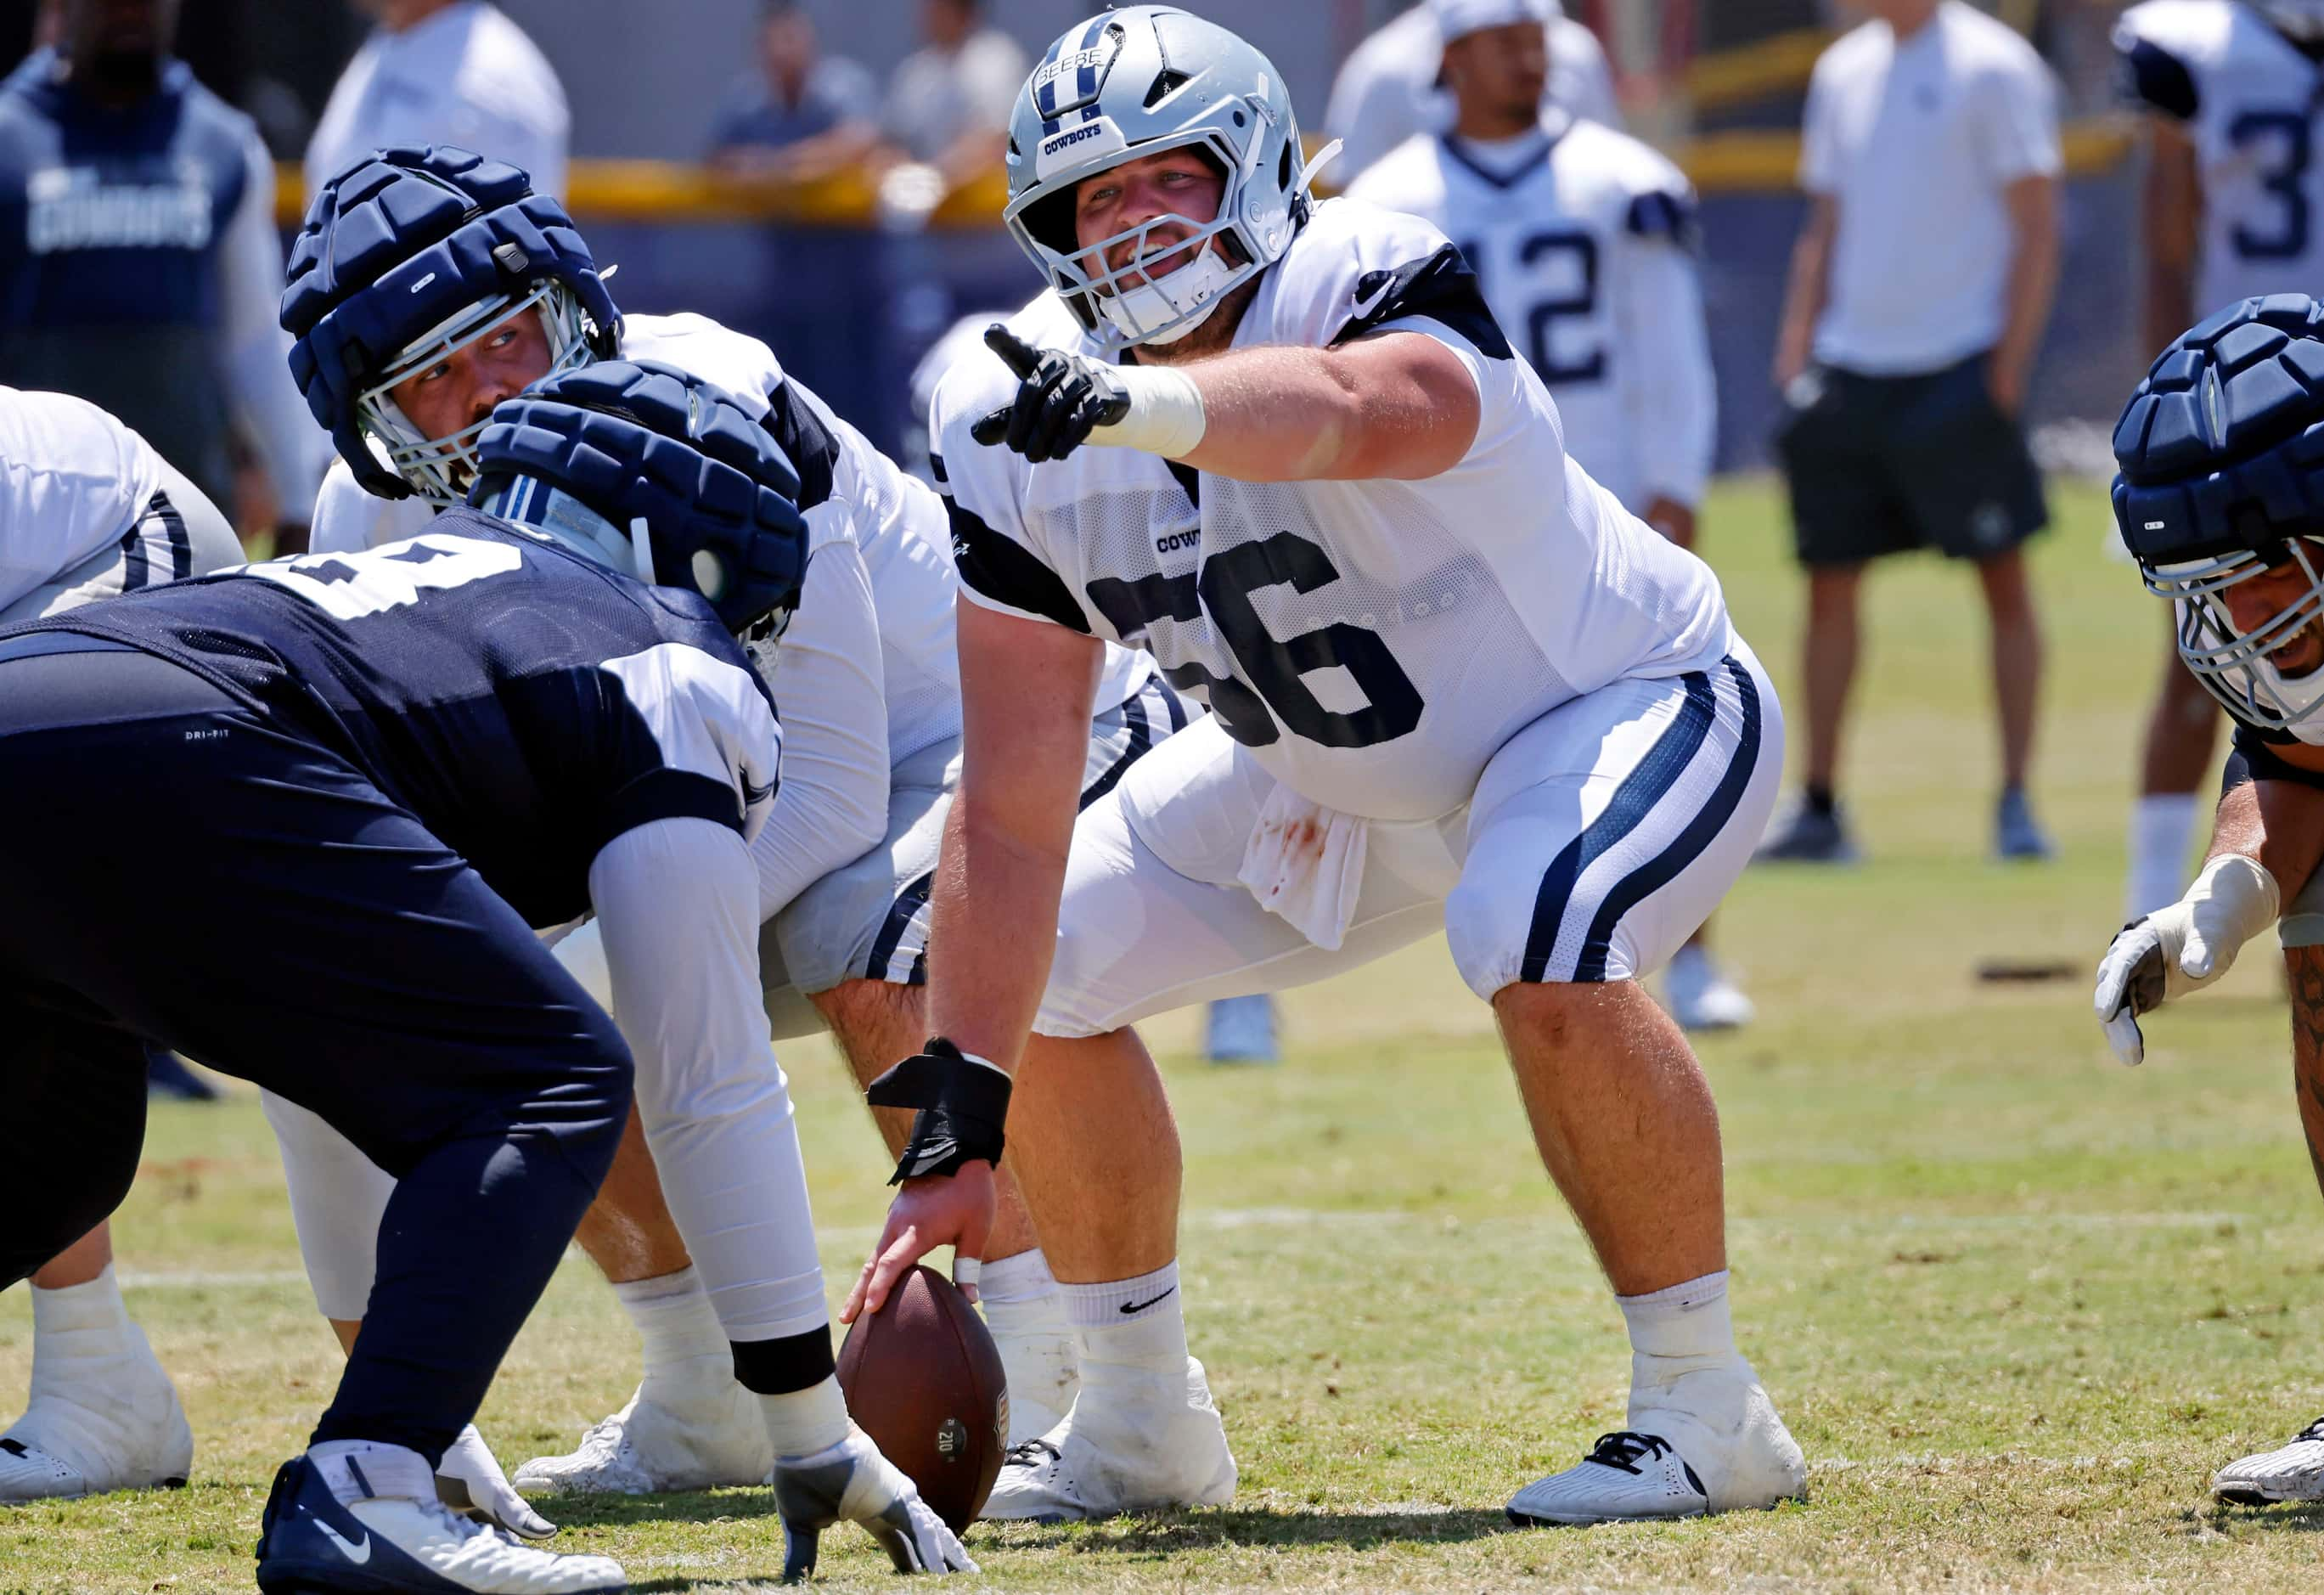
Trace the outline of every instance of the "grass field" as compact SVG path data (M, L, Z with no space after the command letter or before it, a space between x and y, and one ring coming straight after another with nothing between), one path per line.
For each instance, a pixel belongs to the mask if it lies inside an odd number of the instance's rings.
M2061 485L2061 523L2038 555L2053 656L2037 796L2063 848L2055 865L2006 870L1986 862L1993 774L1981 626L1966 574L1919 561L1879 576L1849 784L1870 859L1853 872L1755 871L1717 927L1762 1009L1757 1028L1702 1046L1725 1115L1737 1315L1745 1343L1811 1459L1812 1502L1761 1517L1577 1532L1507 1532L1500 1502L1620 1422L1628 1365L1619 1320L1532 1152L1489 1025L1436 944L1286 1001L1291 1056L1275 1071L1209 1071L1179 1020L1156 1028L1188 1147L1185 1268L1192 1328L1244 1471L1232 1509L1067 1527L978 1528L969 1542L993 1587L1032 1590L1495 1590L1515 1587L1860 1590L2312 1590L2324 1583L2324 1510L2217 1510L2204 1494L2210 1470L2324 1411L2310 1337L2324 1277L2318 1203L2289 1098L2282 1001L2263 944L2217 992L2153 1026L2144 1070L2114 1066L2089 1017L2087 982L1980 987L1972 966L1994 954L2093 963L2117 919L2121 833L2137 715L2155 668L2161 625L2129 570L2101 557L2102 496ZM183 1390L199 1445L190 1489L0 1511L0 1591L245 1589L263 1489L327 1393L338 1356L300 1276L271 1139L247 1098L225 1108L157 1111L142 1178L116 1227L130 1302ZM634 1338L586 1264L575 1259L516 1348L480 1421L511 1468L618 1406L634 1382ZM780 1536L763 1490L549 1507L567 1546L616 1554L644 1590L749 1590L779 1567ZM791 1054L831 1277L851 1275L881 1213L884 1161L825 1053ZM1773 490L1750 481L1720 491L1704 524L1738 614L1781 683L1792 680L1797 597ZM30 1369L30 1309L16 1291L0 1298L0 1407L14 1407ZM822 1580L832 1588L891 1588L884 1560L852 1530L827 1539Z

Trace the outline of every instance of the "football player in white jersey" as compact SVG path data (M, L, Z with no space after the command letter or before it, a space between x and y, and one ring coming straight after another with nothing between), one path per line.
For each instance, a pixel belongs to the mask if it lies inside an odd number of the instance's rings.
M2114 35L2126 95L2144 114L2151 143L2143 191L2145 277L2143 346L2162 349L2199 319L2249 298L2281 292L2315 292L2324 281L2324 103L2316 92L2324 55L2324 0L2149 0L2125 12ZM2219 711L2179 659L2172 645L2144 733L2138 797L2130 825L2125 916L2135 919L2177 899L2187 878L2190 845L2202 802L2200 789L2214 769Z
M52 616L102 598L239 564L242 551L228 523L204 494L115 417L78 397L0 387L0 625ZM192 1438L178 1397L126 1311L113 1269L109 1225L102 1224L30 1276L35 1338L30 1403L0 1437L0 1502L183 1482L191 1463Z
M1551 55L1544 0L1429 0L1444 43L1443 77L1456 105L1456 124L1445 134L1416 134L1349 185L1348 196L1423 217L1453 238L1474 271L1497 320L1544 381L1557 406L1567 451L1631 512L1690 549L1715 442L1715 383L1693 248L1695 195L1684 175L1652 148L1614 129L1540 106ZM1715 968L1701 936L1674 956L1666 982L1672 1013L1688 1029L1723 1028L1749 1022L1750 1001Z
M1004 1467L986 1516L1045 1519L1229 1498L1237 1475L1215 1408L1190 1387L1176 1249L1178 1141L1158 1077L1130 1024L1190 1001L1320 980L1444 928L1462 974L1499 1019L1540 1148L1618 1293L1634 1351L1629 1420L1576 1467L1526 1488L1508 1506L1519 1522L1588 1522L1768 1506L1803 1492L1804 1464L1730 1330L1717 1111L1683 1035L1637 984L1687 939L1741 870L1775 799L1782 714L1706 567L1633 517L1564 455L1548 394L1496 325L1457 249L1428 224L1346 198L1315 206L1282 77L1245 41L1183 10L1140 5L1095 16L1061 37L1027 83L1013 120L1008 225L1053 287L990 339L1010 368L964 367L941 385L936 412L959 565L966 769L938 889L930 1044L872 1086L874 1102L919 1109L890 1219L844 1314L874 1308L911 1260L943 1243L973 1258L1007 1255L991 1225L1002 1134L1079 1336L1082 1388L1069 1417ZM1211 709L1077 820L1070 749L1108 640L1139 645Z

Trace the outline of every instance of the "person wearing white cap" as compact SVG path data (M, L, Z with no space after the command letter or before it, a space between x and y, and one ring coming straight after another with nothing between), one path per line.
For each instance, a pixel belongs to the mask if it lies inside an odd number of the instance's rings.
M1334 175L1344 185L1414 134L1450 127L1454 111L1440 72L1444 37L1434 4L1416 5L1363 41L1341 66L1325 114L1326 130L1344 144ZM1589 27L1564 15L1559 0L1480 0L1485 10L1522 11L1548 28L1551 66L1543 99L1580 117L1618 128L1623 124L1605 51ZM1495 23L1464 22L1463 32Z
M1442 134L1416 134L1348 186L1349 196L1427 219L1454 239L1479 276L1493 315L1548 387L1561 414L1568 451L1632 512L1689 549L1714 446L1715 384L1694 254L1695 195L1673 163L1639 140L1541 102L1552 50L1540 0L1430 0L1428 9L1444 39L1443 77L1456 104L1453 127ZM1754 1017L1750 1000L1717 970L1699 933L1671 962L1665 990L1671 1012L1688 1029L1733 1028Z

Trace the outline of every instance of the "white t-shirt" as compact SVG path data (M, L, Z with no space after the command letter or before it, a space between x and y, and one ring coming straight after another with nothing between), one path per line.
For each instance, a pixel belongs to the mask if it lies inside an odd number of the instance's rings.
M2002 335L2014 241L2004 191L2019 180L2061 171L2054 81L2034 50L2013 30L1958 0L1944 0L1930 22L1900 44L1886 22L1866 22L1828 48L1814 69L1806 106L1801 183L1810 193L1836 199L1838 217L1828 302L1816 331L1814 353L1818 361L1867 374L1908 374L1935 370L1993 347Z
M66 394L0 387L0 612L122 538L161 484L160 458L138 434L97 406Z
M955 51L927 48L908 56L895 70L882 115L883 131L918 161L935 161L958 138L977 129L1006 130L1017 97L1031 68L1028 57L1010 37L996 29L982 29L970 35Z
M1416 135L1351 185L1348 196L1423 217L1455 241L1477 274L1497 322L1548 386L1563 423L1566 451L1635 514L1657 497L1697 505L1709 475L1715 438L1716 389L1692 244L1696 196L1683 175L1659 153L1627 134L1553 111L1539 128L1503 146L1480 146L1450 135Z
M1453 108L1450 96L1436 86L1443 51L1436 23L1425 3L1403 13L1362 41L1342 64L1326 108L1325 125L1331 136L1343 140L1345 147L1326 175L1342 188L1414 134L1450 130ZM1543 104L1618 129L1623 124L1605 51L1590 28L1559 13L1548 23L1550 70Z
M527 171L536 191L564 198L570 117L565 95L554 70L531 41L499 9L480 0L463 0L397 33L376 29L358 51L333 89L305 155L305 180L310 197L329 179L377 148L451 143Z
M1010 398L1017 382L998 360L959 366L938 388L936 418L964 597L991 608L1147 649L1176 687L1204 701L1268 773L1312 801L1359 817L1408 821L1443 816L1469 801L1486 762L1515 732L1559 705L1623 677L1658 678L1706 668L1729 648L1731 632L1718 583L1707 567L1630 516L1564 454L1554 409L1540 381L1503 339L1457 249L1423 221L1342 198L1322 204L1281 261L1265 272L1236 332L1234 346L1323 347L1389 327L1436 338L1456 353L1477 383L1482 410L1478 438L1461 464L1426 481L1236 482L1124 447L1089 447L1043 465L971 438L974 419ZM1043 294L1010 323L1029 344L1097 355L1097 347L1054 294Z
M2230 0L2149 0L2124 14L2116 34L2126 85L2141 107L2181 124L2195 146L2203 202L2197 290L2199 317L2241 299L2276 293L2324 291L2324 170L2313 158L2324 142L2324 105L2318 101L2319 68L2255 10Z

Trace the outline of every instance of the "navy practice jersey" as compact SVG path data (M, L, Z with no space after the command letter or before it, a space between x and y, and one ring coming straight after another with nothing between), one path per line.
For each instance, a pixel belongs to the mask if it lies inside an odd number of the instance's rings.
M11 631L62 630L111 640L171 660L217 685L281 730L339 752L477 870L489 885L537 927L566 923L588 912L587 871L605 842L655 819L698 816L754 834L772 803L779 741L771 701L741 648L698 595L622 576L544 539L466 508L454 508L420 537L359 553L315 555L243 567L97 604Z

